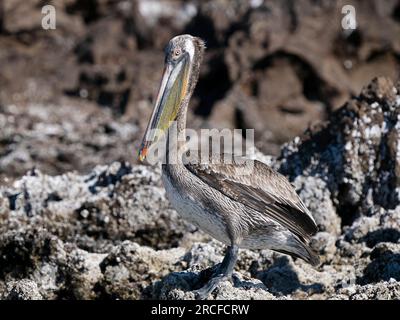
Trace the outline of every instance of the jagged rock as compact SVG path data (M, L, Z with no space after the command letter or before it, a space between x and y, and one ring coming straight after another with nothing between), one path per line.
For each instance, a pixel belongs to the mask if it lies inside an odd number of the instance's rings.
M223 260L223 246L214 240L208 243L195 243L186 253L181 259L181 263L187 267L186 271L177 272L173 272L151 286L147 290L150 298L155 299L194 299L195 295L192 291L199 288L204 285L211 275L212 270ZM243 277L240 273L234 273L233 284L229 281L224 281L218 286L218 290L209 298L213 299L274 299L274 295L270 294L264 284L259 280L247 276ZM264 256L248 250L241 250L239 254L239 259L236 269L240 269L244 274L252 266L256 259Z
M100 266L103 274L103 278L100 282L99 287L103 294L112 298L123 299L136 299L140 298L142 291L153 281L164 276L173 270L179 267L179 257L183 255L183 250L179 248L159 251L156 251L150 248L138 246L140 245L126 241L119 246L113 249L111 253L104 259Z
M57 281L60 267L64 265L67 254L65 250L64 245L57 237L40 228L36 229L20 225L17 230L9 230L1 234L0 245L0 278L8 282L13 281L15 279L25 278L34 282L38 291L43 298L48 299L55 298L62 284Z
M165 193L159 178L159 172L144 166L137 166L133 168L126 163L115 163L109 166L97 166L89 175L82 176L72 173L53 177L44 175L37 169L14 183L14 187L1 192L0 198L6 204L4 218L0 217L0 230L10 228L13 224L18 225L21 220L32 226L39 226L44 227L65 241L71 241L86 249L104 249L110 244L130 239L159 248L176 246L183 234L195 231L194 227L190 226L180 219L175 211L171 209L165 197Z
M34 281L27 279L20 279L22 280L7 282L7 291L4 295L4 299L9 300L42 300L43 298L39 292L37 285Z
M380 243L373 249L370 256L372 260L367 266L364 271L364 275L362 281L367 283L374 282L378 282L381 280L388 281L391 279L398 281L400 281L400 243L395 244L391 243Z
M377 78L367 87L363 91L360 97L349 101L345 106L334 113L331 120L323 129L315 131L309 130L303 140L297 139L286 145L281 156L281 172L289 176L293 181L298 175L317 177L323 180L329 190L331 198L338 214L342 219L342 224L348 225L361 215L372 216L376 206L386 210L394 209L400 202L399 186L396 174L396 168L399 160L397 145L390 137L399 135L399 120L400 108L399 87L395 87L390 81Z
M0 186L0 297L14 299L194 299L193 291L204 285L215 267L222 260L225 249L223 245L181 220L166 200L158 168L115 162L109 165L96 166L87 174L72 172L54 176L47 175L39 170L31 170L21 178L10 180ZM321 264L315 268L300 260L266 250L240 250L233 281L223 281L208 299L399 299L400 264L399 260L400 216L399 179L398 173L399 155L398 140L400 125L400 102L399 89L383 78L377 78L359 96L334 113L331 121L319 128L310 129L306 135L286 145L279 159L260 155L256 156L288 176L317 221L320 231L311 239L311 246L321 254Z
M373 285L367 285L363 286L357 285L353 285L339 291L339 294L333 296L329 299L352 300L398 300L400 297L400 283L395 281L390 281L386 282L382 281L377 283Z
M151 298L153 299L172 300L192 300L196 298L192 290L199 288L199 284L204 283L201 279L201 275L188 271L176 272L170 274L154 286ZM237 299L266 300L275 300L276 298L270 293L268 291L266 287L260 280L252 279L244 279L237 274L234 274L233 283L229 281L224 281L219 284L218 287L209 298L211 300L233 300Z
M71 105L65 103L60 106L48 106L31 104L27 107L18 107L14 105L0 106L0 125L2 129L0 139L4 144L0 153L0 174L5 174L10 178L23 175L28 171L35 168L48 174L55 175L60 172L68 172L74 170L87 173L95 166L102 163L110 163L115 159L129 159L133 157L132 148L132 141L138 133L138 126L128 120L124 121L119 121L106 110L99 110L93 105L75 103Z
M298 176L293 183L299 191L299 194L307 207L314 216L320 231L326 231L332 234L338 235L340 233L341 225L341 220L337 213L331 198L331 195L327 186L323 179L316 177L308 177Z
M73 249L69 255L62 272L68 278L67 282L68 284L64 289L73 297L77 299L83 299L85 300L97 298L97 283L102 280L103 276L100 265L107 255L107 254L90 253L84 250L78 249Z
M322 263L330 262L335 259L336 251L337 250L336 245L336 241L337 239L335 235L327 232L319 232L312 238L311 243L311 245L319 254L321 258Z

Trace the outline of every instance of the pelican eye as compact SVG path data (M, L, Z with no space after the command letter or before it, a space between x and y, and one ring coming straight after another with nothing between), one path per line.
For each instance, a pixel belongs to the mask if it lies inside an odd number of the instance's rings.
M175 49L174 49L172 53L173 54L173 58L176 59L180 57L182 53L182 50L179 48Z

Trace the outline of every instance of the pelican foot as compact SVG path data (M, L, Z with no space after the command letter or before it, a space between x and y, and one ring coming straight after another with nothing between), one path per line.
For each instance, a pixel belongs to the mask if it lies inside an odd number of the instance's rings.
M219 274L210 279L204 286L197 290L193 291L197 300L204 300L211 294L221 281L225 280L229 280L227 279L231 278L223 274Z
M196 299L204 300L211 294L221 281L231 279L235 263L237 259L238 253L238 245L233 245L228 247L224 258L221 264L219 264L211 279L204 286L197 290L193 291L195 295Z

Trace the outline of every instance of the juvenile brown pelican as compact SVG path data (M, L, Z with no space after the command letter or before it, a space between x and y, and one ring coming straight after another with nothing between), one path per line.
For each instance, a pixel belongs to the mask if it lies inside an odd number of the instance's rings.
M179 151L173 156L168 148L170 139L175 139L168 129L174 120L177 124L178 134L185 132L188 104L199 76L199 70L205 46L201 39L188 35L181 35L171 39L166 49L165 68L155 107L146 131L139 153L140 160L145 159L151 144L159 140L166 131L167 151L166 163L162 164L162 177L168 198L179 214L215 238L228 246L225 257L210 281L196 292L199 298L206 298L223 278L231 277L237 258L239 248L261 249L266 248L300 258L314 265L318 264L318 256L308 247L308 240L318 231L315 221L286 178L261 162L254 160L252 172L242 175L243 164L186 163L183 159L184 142L176 141Z

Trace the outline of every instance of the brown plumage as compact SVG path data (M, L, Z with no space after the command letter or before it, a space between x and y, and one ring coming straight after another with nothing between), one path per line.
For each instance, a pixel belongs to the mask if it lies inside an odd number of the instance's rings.
M307 245L310 239L317 231L316 223L310 213L286 178L263 163L256 160L236 161L229 163L214 162L212 156L206 164L199 161L186 162L183 158L185 149L184 142L177 140L168 130L167 135L166 163L162 164L162 177L168 198L177 211L182 216L218 240L228 245L227 253L222 263L209 283L196 292L202 299L212 291L220 280L231 275L237 258L238 248L262 249L266 248L301 258L314 265L319 263L318 255ZM166 68L156 105L148 130L165 125L166 115L176 115L172 120L176 120L178 134L185 134L187 108L199 75L199 70L205 46L201 39L186 34L172 39L166 49ZM140 153L141 157L144 158L151 143L146 139L152 135L146 132ZM178 152L169 150L171 140L179 147ZM171 103L174 103L175 112L171 112ZM183 88L180 92L175 89Z
M246 164L239 164L235 163L229 164L187 164L186 167L192 173L198 177L211 187L215 188L233 201L237 201L254 210L260 213L260 216L275 220L305 242L309 240L311 236L317 232L317 227L311 215L291 185L284 176L276 172L265 164L256 160L248 160L252 163L247 165L252 166L249 170L249 174L244 174L241 172Z

